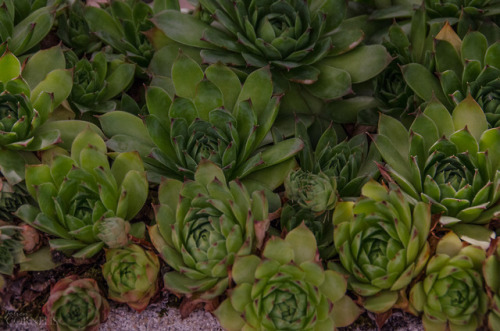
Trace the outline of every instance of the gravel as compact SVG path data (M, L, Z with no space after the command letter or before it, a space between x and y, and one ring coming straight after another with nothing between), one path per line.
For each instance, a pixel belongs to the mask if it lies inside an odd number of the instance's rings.
M141 313L136 312L126 306L119 306L113 307L106 323L102 324L99 331L149 331L153 330L164 331L185 331L190 330L219 331L223 330L218 323L215 317L209 313L199 310L194 312L187 318L182 321L178 309L169 307L161 303L150 305L146 310ZM5 328L0 328L0 330L20 331L48 330L45 326L45 320L35 321L24 316L20 316L13 313L6 318L9 325Z
M223 331L215 317L209 313L199 310L194 312L187 318L182 321L178 309L166 306L166 303L161 303L151 304L146 310L141 313L136 312L126 306L118 306L111 303L112 309L107 322L101 325L99 331L150 331L154 330L161 331ZM399 312L395 312L381 329L383 331L422 331L423 329L420 319L417 317ZM45 326L45 320L35 321L24 316L20 316L13 313L5 318L9 324L6 328L0 328L0 330L17 331L24 331L47 330ZM365 314L354 324L347 328L341 328L342 331L373 331L377 330L371 316Z

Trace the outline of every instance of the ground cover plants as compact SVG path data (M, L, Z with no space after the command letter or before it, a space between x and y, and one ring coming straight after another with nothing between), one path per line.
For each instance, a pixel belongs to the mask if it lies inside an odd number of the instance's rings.
M29 309L45 316L49 330L96 330L108 317L111 302L125 304L140 313L152 302L177 297L183 316L199 308L212 312L226 330L331 330L356 324L364 313L372 315L380 328L395 310L420 316L425 330L471 330L500 328L500 248L497 237L500 225L500 1L484 1L244 0L193 0L187 9L174 0L116 0L104 1L56 0L0 0L0 320L8 313Z

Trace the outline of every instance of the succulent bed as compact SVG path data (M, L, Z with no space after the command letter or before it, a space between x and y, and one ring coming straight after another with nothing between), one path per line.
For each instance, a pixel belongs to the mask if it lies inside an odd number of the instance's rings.
M127 305L138 312L167 298L179 306L183 317L200 308L213 313L225 330L330 330L363 324L368 313L381 328L395 311L420 317L425 330L500 330L500 246L496 237L500 227L500 0L413 0L194 0L183 10L177 0L121 0L101 1L57 0L0 0L0 323L8 327L6 315L30 310L35 317L43 314L49 330L96 330L108 317L110 306Z

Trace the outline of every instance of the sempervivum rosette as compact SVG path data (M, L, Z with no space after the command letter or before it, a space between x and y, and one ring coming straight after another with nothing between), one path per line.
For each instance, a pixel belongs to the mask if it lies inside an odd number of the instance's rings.
M90 278L80 279L76 275L72 275L58 281L51 290L49 299L43 307L43 312L47 317L46 323L47 327L50 331L71 331L75 330L86 331L96 331L101 323L106 321L110 309L107 301L102 295L95 280Z
M148 306L150 299L159 291L158 277L160 266L158 256L151 251L145 250L136 244L134 244L121 248L110 249L106 251L106 262L103 266L103 275L109 287L109 298L118 302L125 303L140 313Z
M349 276L349 286L356 293L364 298L364 305L366 309L375 312L385 312L395 304L400 296L399 292L405 289L424 267L430 253L430 249L427 239L430 229L431 219L430 206L422 202L413 205L407 200L400 190L391 190L371 180L362 189L362 198L356 202L342 202L338 203L333 215L334 231L334 243L339 255L341 264Z
M437 33L434 39L426 38L425 47L420 60L414 56L412 63L407 62L401 69L406 83L422 101L429 102L435 95L450 111L470 95L481 107L486 114L487 119L491 127L497 127L500 122L500 100L498 91L500 71L500 61L497 54L500 50L500 43L497 36L492 37L485 33L477 31L470 31L461 39L449 24L445 24L439 32L434 31L437 24L433 23L430 34ZM422 34L422 26L416 33ZM425 54L426 60L422 61Z
M89 128L79 134L72 143L71 156L57 155L51 163L29 166L26 170L26 182L28 190L38 203L40 209L30 205L22 205L15 214L27 223L55 237L49 241L52 248L73 254L74 257L87 258L96 254L106 245L111 248L128 245L128 223L143 207L148 195L148 184L142 161L136 152L122 153L116 156L111 166L108 159L106 145L102 138Z
M232 266L236 257L250 254L260 247L269 224L268 211L268 203L263 192L257 191L250 194L244 186L238 181L227 182L222 170L210 161L204 160L199 165L194 177L194 181L187 180L184 184L176 180L166 179L159 188L159 199L161 204L156 211L156 225L148 228L152 241L162 257L174 270L166 273L164 277L165 287L174 292L188 296L198 295L202 299L212 299L223 293L229 285L228 269Z
M40 130L55 108L65 100L69 94L72 86L71 71L65 69L65 61L61 46L56 46L36 53L30 57L28 61L22 65L20 60L7 49L0 57L0 171L12 186L24 180L24 165L39 161L28 152L48 149L60 141L61 134L60 130L54 129Z
M151 174L157 177L163 176L180 180L186 178L193 179L197 166L205 158L220 166L229 181L238 178L247 182L249 177L273 190L281 184L289 169L294 167L293 156L304 146L299 138L292 138L272 143L271 130L278 113L281 97L273 95L271 75L267 67L249 74L242 85L236 74L229 68L220 64L211 65L204 70L192 59L181 53L171 65L172 78L170 84L149 87L146 94L147 107L149 114L146 119L146 129L140 119L126 112L111 112L99 117L104 131L111 138L107 143L110 148L119 151L139 150L145 161ZM269 168L276 169L272 174L268 174ZM166 81L171 78L163 77Z
M441 213L440 223L453 227L457 231L470 228L470 224L487 224L497 214L500 208L497 202L500 198L500 151L498 147L500 140L500 132L498 128L489 129L485 116L478 104L469 96L458 105L451 114L439 102L433 102L413 121L409 131L395 119L382 115L379 122L379 133L375 140L375 144L379 150L386 164L383 172L387 179L395 181L407 195L418 200L431 203L433 213Z
M482 325L482 321L487 309L487 299L481 274L482 265L485 258L485 251L480 248L472 246L464 246L456 234L450 232L438 242L435 256L430 259L426 269L425 278L412 287L410 294L411 308L418 312L423 312L422 321L426 330L443 330L447 329L454 330L476 330Z
M346 294L347 284L345 279L340 273L330 270L325 271L319 261L315 238L306 226L302 225L288 233L285 239L273 237L266 244L261 258L255 255L243 256L237 258L232 270L232 277L236 284L235 288L229 291L229 298L224 301L215 312L222 326L229 331L244 330L331 330L351 324L359 315L361 311Z

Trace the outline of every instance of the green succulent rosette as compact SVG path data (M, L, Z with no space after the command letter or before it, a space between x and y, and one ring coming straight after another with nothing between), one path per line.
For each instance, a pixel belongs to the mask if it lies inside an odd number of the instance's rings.
M171 67L172 78L160 77L164 84L148 87L146 98L149 115L146 119L146 128L138 118L124 112L111 112L100 117L102 128L111 139L107 143L110 148L117 151L139 150L148 165L148 171L157 178L161 176L182 180L186 178L193 179L199 163L206 159L218 165L223 171L228 181L238 178L246 182L253 181L272 190L281 185L288 171L296 165L293 156L304 146L300 139L293 138L273 143L270 132L279 110L280 96L273 96L271 76L269 70L265 68L254 72L248 76L242 86L236 74L227 67L220 64L210 66L203 71L197 63L186 55L180 54Z
M79 56L86 54L91 54L101 49L102 45L101 41L96 35L92 34L84 16L85 4L81 1L73 1L70 5L66 6L64 11L57 17L57 35L64 44Z
M124 230L129 227L118 224L132 219L143 207L148 195L148 184L143 164L138 154L133 152L118 154L110 167L106 145L100 136L88 128L76 137L71 147L71 156L61 155L56 156L50 165L44 164L28 166L26 170L26 183L28 190L38 203L40 209L30 205L22 205L15 215L31 225L55 237L49 241L52 248L68 253L72 253L74 257L87 258L96 254L106 245L116 247L116 237L125 236L122 232L109 236L109 231ZM113 229L104 229L108 226ZM127 240L122 244L127 244Z
M203 0L198 2L205 15L191 15L172 10L163 11L154 16L152 20L156 27L168 37L175 46L180 45L190 51L194 49L200 50L201 62L210 64L220 62L246 73L265 67L270 68L276 93L285 93L280 113L285 117L297 113L313 115L319 118L328 117L323 110L324 101L337 99L352 94L352 85L371 79L383 70L391 60L382 45L360 45L364 37L363 31L356 25L357 21L345 23L347 2L339 0L323 0L304 2L297 0L275 1L255 1ZM208 23L202 18L211 14L211 19ZM347 112L353 111L350 107Z
M14 220L14 214L21 205L29 203L33 201L28 192L23 182L16 185L10 185L4 178L0 177L0 221L4 221L10 223Z
M341 198L347 198L358 197L361 192L361 188L369 179L377 176L377 168L374 161L378 161L380 157L377 151L373 146L369 146L367 137L363 134L356 135L348 140L340 141L333 125L328 126L320 136L318 140L314 143L306 128L305 124L300 120L296 120L295 127L295 136L304 142L304 147L298 154L298 159L301 169L316 174L323 174L335 181L338 194Z
M138 0L123 0L121 1L113 1L102 3L100 7L86 6L84 10L84 17L88 25L90 32L98 37L104 45L111 47L114 51L125 56L129 60L138 65L138 68L147 68L154 53L153 47L147 37L148 32L153 28L153 24L149 20L153 15L155 10L163 10L164 1L155 1L159 3L153 7L142 1ZM178 10L179 6L177 2L167 2Z
M65 62L61 47L57 46L36 53L23 65L13 53L6 51L0 58L0 171L12 186L24 180L24 164L38 162L36 158L28 152L48 149L60 141L61 133L58 129L42 130L45 123L55 108L65 100L71 91L72 81L72 72L65 69Z
M152 251L146 250L134 244L125 247L106 250L106 262L102 267L103 275L108 285L108 297L113 300L121 303L125 303L136 311L141 312L147 307L152 297L158 292L159 288L158 276L160 269L160 263L158 257Z
M378 313L385 312L394 306L407 286L423 269L430 255L430 249L427 239L430 231L431 219L430 206L420 201L415 205L408 201L399 189L389 189L378 183L371 181L363 186L361 199L356 202L339 202L333 214L332 221L335 227L334 232L334 243L344 270L349 276L348 282L351 289L357 294L364 297L363 304L367 310Z
M493 39L486 34L478 31L470 31L461 39L449 24L445 24L434 38L433 55L433 65L426 65L422 62L405 64L401 69L404 78L408 85L421 100L428 102L435 96L451 111L469 95L479 104L485 113L491 127L499 127L500 119L500 103L498 93L500 70L500 63L498 55L500 51L500 44L497 33Z
M487 224L498 214L500 193L499 149L500 137L498 128L489 129L485 116L478 104L469 96L457 106L451 115L440 102L432 101L423 112L419 114L411 125L409 131L395 119L382 115L379 122L379 133L374 142L387 165L382 168L386 178L396 182L406 194L415 199L431 203L433 212L442 214L440 221L443 225L452 226L461 233L467 228L466 224Z
M314 236L306 226L302 225L288 233L285 239L274 237L267 241L261 258L255 255L237 257L232 270L232 276L236 286L230 290L227 298L214 313L223 327L228 331L239 330L331 330L348 325L355 321L362 311L346 294L347 284L345 279L341 274L331 270L324 270L319 260Z
M321 213L333 209L337 200L336 185L335 178L327 176L323 173L315 174L298 169L290 172L284 183L287 198L301 207L310 210L315 213Z
M21 228L7 223L5 223L0 220L0 274L8 275L12 275L14 271L14 265L19 263L24 260L23 246L23 237L21 232Z
M49 331L74 331L78 330L89 331L97 331L101 323L105 322L108 316L110 309L108 302L102 295L100 290L95 280L90 278L80 279L75 275L71 275L58 281L51 290L49 298L42 310L47 317L46 324Z
M437 330L477 330L482 324L483 318L487 310L487 296L485 292L481 272L482 265L485 258L485 251L477 247L471 246L464 246L456 234L449 232L438 243L435 256L430 259L426 268L425 278L414 285L410 292L410 303L413 310L419 313L423 312L422 321L425 329L430 331Z
M113 99L126 90L131 85L134 78L135 68L135 64L127 63L119 59L108 61L104 52L99 52L93 55L90 61L85 58L79 59L72 51L66 52L66 57L69 67L74 67L73 87L68 99L70 106L82 114L87 112L96 113L104 113L115 110L117 105Z
M269 223L267 199L262 191L255 191L251 194L239 181L227 182L223 172L218 166L205 159L199 164L194 181L188 180L184 183L171 179L166 179L159 188L159 197L160 205L156 210L156 224L148 229L153 243L160 255L174 270L165 274L164 279L165 287L175 293L210 300L224 293L229 284L229 271L236 257L251 254L262 245Z

